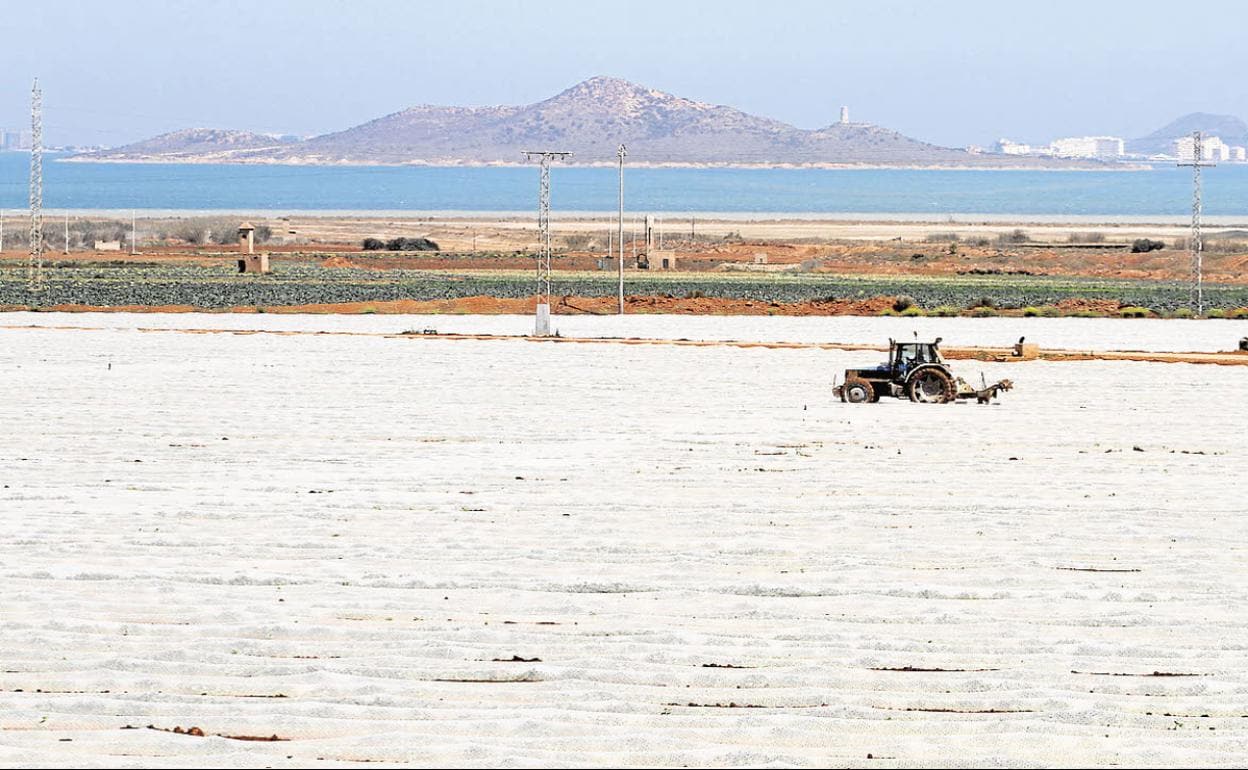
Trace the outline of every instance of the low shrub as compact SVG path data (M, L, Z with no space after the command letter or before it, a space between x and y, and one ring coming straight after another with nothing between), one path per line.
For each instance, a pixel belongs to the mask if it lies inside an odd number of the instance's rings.
M949 305L940 305L928 312L928 315L939 317L954 317L958 316L962 313L959 308Z
M903 317L922 317L928 315L921 307L915 306L910 306L899 313Z
M1153 314L1148 308L1134 306L1119 308L1119 315L1124 318L1146 318Z
M419 237L420 238L398 237L385 242L386 250L393 251L439 251L439 245L427 238Z
M1153 240L1146 238L1141 238L1132 242L1131 253L1147 253L1153 251L1160 250L1165 248L1165 242L1158 240Z
M564 236L564 242L567 249L574 251L586 251L597 244L596 240L592 235L583 233L577 233Z
M1068 242L1072 244L1084 244L1101 243L1105 242L1107 236L1102 232L1074 232L1069 235Z
M362 243L362 249L366 251L379 251L385 249L385 242L376 238L369 237L364 239Z
M893 310L899 313L903 312L912 307L915 303L914 299L907 295L900 295L894 299L892 306Z
M1031 306L1022 309L1024 317L1060 317L1062 314L1061 309L1051 305L1037 307Z
M980 305L971 309L971 316L976 318L989 317L993 317L998 315L997 311L994 307Z
M1232 254L1239 254L1248 252L1248 243L1242 241L1219 239L1210 239L1210 241L1204 245L1204 250L1211 253Z

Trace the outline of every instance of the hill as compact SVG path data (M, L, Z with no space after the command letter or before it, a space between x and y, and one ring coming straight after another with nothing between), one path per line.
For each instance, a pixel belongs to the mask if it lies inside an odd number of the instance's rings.
M91 156L117 156L126 158L145 159L156 157L172 160L184 158L188 159L207 160L217 156L226 159L241 151L274 149L300 141L295 137L222 129L193 128L174 131L118 148L85 154Z
M1189 136L1195 131L1200 130L1207 136L1217 136L1230 145L1248 145L1248 124L1236 116L1205 113L1191 113L1175 120L1144 137L1128 142L1128 151L1147 154L1168 153L1172 151L1171 143L1175 140L1185 136Z
M865 123L836 124L810 131L727 107L692 100L614 78L594 77L541 102L524 106L478 107L415 106L342 131L298 142L278 143L252 140L258 135L226 131L218 142L204 135L197 143L172 134L82 158L113 160L202 160L236 162L323 164L349 163L441 165L519 163L525 150L552 149L572 152L577 164L613 163L618 143L627 144L630 164L802 165L897 165L1046 167L1099 166L1095 163L974 153L925 143L885 128Z

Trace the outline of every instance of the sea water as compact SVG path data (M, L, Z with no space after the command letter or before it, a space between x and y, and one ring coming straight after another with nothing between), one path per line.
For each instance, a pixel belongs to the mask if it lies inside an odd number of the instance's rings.
M1074 218L1184 217L1191 208L1191 169L1158 166L1150 170L1093 171L735 168L626 168L626 205L631 211L857 215L909 214L923 217L971 214ZM99 210L529 212L537 205L538 175L536 167L313 166L105 163L67 162L52 154L44 163L44 207L51 209ZM617 206L617 169L602 167L555 167L552 171L552 204L557 213L610 212ZM1248 221L1248 165L1227 165L1204 170L1206 215ZM0 208L19 209L27 207L28 153L0 153Z

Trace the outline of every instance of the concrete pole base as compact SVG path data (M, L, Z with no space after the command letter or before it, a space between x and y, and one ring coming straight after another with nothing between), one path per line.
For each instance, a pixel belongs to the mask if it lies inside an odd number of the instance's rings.
M550 325L550 309L548 304L537 304L536 309L535 336L550 336L551 332Z

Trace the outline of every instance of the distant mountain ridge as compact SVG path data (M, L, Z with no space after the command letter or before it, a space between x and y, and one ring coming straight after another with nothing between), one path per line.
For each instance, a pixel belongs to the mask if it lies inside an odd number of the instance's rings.
M1127 142L1127 151L1147 154L1170 153L1172 149L1171 145L1177 139L1187 136L1198 130L1206 136L1217 136L1230 145L1248 145L1248 123L1235 116L1196 112L1183 116L1158 129L1147 136Z
M863 123L837 123L812 131L731 108L692 100L611 77L594 77L541 102L523 106L469 107L416 106L340 131L300 141L278 141L247 132L186 133L176 132L111 150L83 155L79 159L169 161L182 160L251 163L331 164L346 163L460 165L522 163L524 150L558 150L572 152L577 164L613 163L619 143L627 145L630 164L967 166L974 167L1103 167L1095 161L1061 161L971 152L926 143L885 128Z
M296 137L232 130L200 128L192 128L171 132L122 147L127 153L139 155L151 153L175 158L179 156L196 157L207 155L217 155L228 156L239 151L277 148L299 141Z

